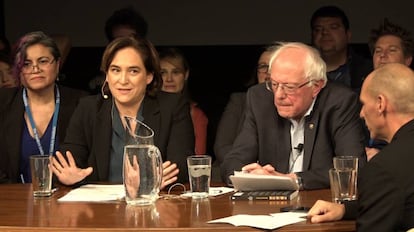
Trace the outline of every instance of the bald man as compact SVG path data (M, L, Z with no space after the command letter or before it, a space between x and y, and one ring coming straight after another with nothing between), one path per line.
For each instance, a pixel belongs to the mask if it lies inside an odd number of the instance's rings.
M318 200L308 213L311 222L316 223L346 219L356 219L357 225L357 231L405 231L410 228L414 227L414 176L411 171L414 164L414 74L412 70L403 64L386 64L372 72L363 83L360 99L362 106L360 117L364 119L369 130L372 138L382 139L390 143L368 162L361 170L358 181L358 200L339 204Z

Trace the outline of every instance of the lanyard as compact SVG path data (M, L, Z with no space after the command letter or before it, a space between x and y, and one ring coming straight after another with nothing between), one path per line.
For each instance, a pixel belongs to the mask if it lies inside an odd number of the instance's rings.
M23 88L23 100L25 108L26 113L29 119L35 139L39 150L41 155L45 155L43 148L41 144L40 140L34 120L31 112L30 107L28 104L26 88ZM56 97L55 108L52 121L52 130L50 142L49 153L47 154L53 154L55 142L56 134L57 122L60 104L60 94L59 89L56 85Z

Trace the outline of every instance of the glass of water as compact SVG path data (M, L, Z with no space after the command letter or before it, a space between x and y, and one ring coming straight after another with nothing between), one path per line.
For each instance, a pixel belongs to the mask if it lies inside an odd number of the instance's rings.
M47 197L52 195L52 171L50 167L50 163L51 155L31 155L30 158L31 177L32 179L33 195L36 197Z
M189 176L190 187L192 198L204 198L208 197L209 193L209 189L211 176L211 157L207 155L192 155L187 157L188 172Z

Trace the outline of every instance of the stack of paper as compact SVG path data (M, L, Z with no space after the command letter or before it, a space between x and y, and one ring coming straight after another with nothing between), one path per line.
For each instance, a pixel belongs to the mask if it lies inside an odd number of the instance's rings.
M267 190L298 190L299 186L292 178L283 176L263 175L246 173L234 171L234 175L229 176L235 189L239 191L246 191Z

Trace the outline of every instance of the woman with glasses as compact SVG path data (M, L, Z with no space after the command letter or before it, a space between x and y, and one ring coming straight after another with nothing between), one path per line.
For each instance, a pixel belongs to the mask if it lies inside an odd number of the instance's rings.
M29 33L20 38L16 47L14 63L14 74L20 82L21 86L16 88L4 89L0 91L0 125L0 182L22 183L31 182L29 156L37 154L48 155L55 153L64 139L67 125L80 97L85 96L85 92L60 86L56 83L60 65L60 53L55 41L41 31Z
M222 115L217 129L214 147L215 155L219 163L219 164L223 161L224 157L230 150L236 137L240 130L244 117L244 112L246 97L246 92L238 92L232 94L226 107ZM257 63L256 70L256 74L248 84L250 86L260 83L263 83L269 76L268 71L270 56L274 47L267 47L261 54Z
M68 128L65 143L53 159L52 170L62 184L69 185L100 181L115 183L122 183L122 168L125 139L125 116L136 118L144 123L154 130L154 144L160 149L163 162L163 182L161 188L176 181L184 183L188 181L186 157L194 152L194 133L188 104L180 94L161 92L162 81L158 56L154 47L149 41L143 38L119 37L106 46L102 59L101 70L105 75L105 81L103 85L101 95L91 96L82 99L74 113Z

